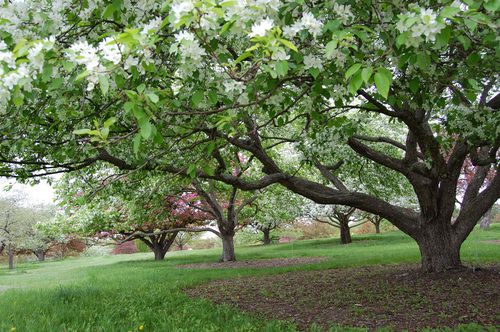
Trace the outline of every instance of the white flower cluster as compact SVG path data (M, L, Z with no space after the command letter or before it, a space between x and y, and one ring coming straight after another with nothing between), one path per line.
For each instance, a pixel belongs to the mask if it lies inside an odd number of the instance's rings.
M98 49L87 42L82 40L74 44L67 50L66 55L71 62L84 66L88 74L87 78L88 82L87 90L92 91L97 83L98 83L99 75L105 72L106 68L102 65L100 61L100 57L98 53Z
M0 40L0 105L2 111L10 98L12 90L16 87L22 88L28 91L31 89L32 78L34 77L43 70L44 60L44 51L52 50L55 40L53 39L47 39L35 42L29 47L27 56L28 62L22 62L19 64L16 63L16 57L14 53L9 50L7 44L3 41Z
M194 34L190 32L186 31L181 31L174 36L177 42L176 44L172 45L171 50L174 54L180 53L183 64L187 64L189 63L193 64L197 67L199 67L201 63L202 58L206 55L206 51L200 46L199 42Z
M434 42L437 34L445 27L445 23L438 22L436 13L431 9L416 8L420 13L410 12L399 15L399 20L396 27L401 33L410 32L410 36L405 41L406 46L418 47L424 40L428 42Z
M240 95L245 89L246 88L243 82L236 81L232 80L227 80L229 81L224 82L224 93L232 95Z
M304 57L303 61L304 65L304 69L308 69L315 68L321 71L322 69L323 71L323 67L321 59L312 54L310 54L305 56Z
M273 28L274 24L273 20L267 17L267 18L263 19L259 22L254 24L249 35L250 38L257 37L263 37Z
M283 34L285 37L292 38L296 36L301 30L306 30L315 38L320 35L322 31L323 23L319 20L315 18L313 14L307 12L303 14L302 18L290 26L283 27Z
M334 13L339 19L342 24L348 24L354 17L354 16L351 10L351 6L349 5L340 5L335 2L333 5L333 11Z
M176 0L172 3L171 8L171 12L174 18L175 19L171 22L174 25L178 24L182 17L192 12L195 8L194 3L192 0Z
M124 51L123 45L118 44L114 38L108 37L99 43L98 48L101 53L103 58L111 62L116 65L121 62Z

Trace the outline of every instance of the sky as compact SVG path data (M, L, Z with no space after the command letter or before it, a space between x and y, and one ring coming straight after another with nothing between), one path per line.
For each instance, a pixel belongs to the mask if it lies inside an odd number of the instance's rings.
M20 193L25 203L37 205L40 204L50 204L54 202L55 195L53 189L45 180L41 180L39 184L33 186L29 185L20 184L13 180L1 179L0 177L0 196L8 196L11 191L13 190ZM13 184L12 190L10 191L4 191L5 187L9 185L9 184Z

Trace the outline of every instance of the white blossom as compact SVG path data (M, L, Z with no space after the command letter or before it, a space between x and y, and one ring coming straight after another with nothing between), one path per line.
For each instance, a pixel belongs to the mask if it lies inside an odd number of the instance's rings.
M323 66L320 58L317 57L311 54L304 56L303 62L304 64L304 69L317 68L315 69L323 70Z
M253 38L254 37L262 37L266 35L268 31L269 31L273 28L274 24L273 20L269 18L267 18L262 20L258 23L254 23L254 24L250 33L249 32L249 37Z
M103 58L115 64L116 65L120 63L122 59L122 56L124 51L123 46L115 42L115 39L111 37L105 39L99 43L99 50Z

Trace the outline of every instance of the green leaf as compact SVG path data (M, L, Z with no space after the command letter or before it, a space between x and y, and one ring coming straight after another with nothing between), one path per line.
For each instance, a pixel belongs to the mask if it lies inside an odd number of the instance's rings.
M196 107L203 101L204 97L204 93L202 90L198 90L192 95L191 100L191 101L194 107Z
M109 127L105 127L100 130L100 133L103 139L106 140L108 138L110 130Z
M237 64L247 58L251 57L253 54L250 52L246 52L242 54L234 61L234 64Z
M117 119L115 117L111 117L109 118L105 121L103 125L105 128L109 128L110 127L115 123Z
M144 92L146 88L145 84L141 84L137 87L137 91L140 93L143 93Z
M159 102L159 97L154 93L149 93L145 95L149 98L149 100L155 104Z
M362 65L358 63L354 64L347 70L345 74L345 78L347 79L353 75L358 72Z
M355 95L362 85L363 83L361 72L358 71L352 78L349 85L349 89L351 93L351 94Z
M337 40L333 40L329 42L328 42L325 48L325 55L328 59L331 56L336 49L338 44L338 42Z
M196 174L196 165L192 164L188 166L187 172L188 176L192 177L190 178L195 178Z
M109 4L104 11L102 16L104 20L105 19L110 18L113 14L115 10L115 6L114 8L113 4Z
M212 90L211 89L208 93L208 98L211 105L213 105L217 104L218 100L218 96L216 92Z
M90 129L77 129L79 130L75 130L74 129L73 134L78 135L86 135L90 134L92 130Z
M109 82L106 76L102 75L99 75L99 83L101 91L103 95L107 95L107 94L109 90Z
M278 61L275 66L275 69L278 75L282 77L286 75L288 71L289 66L287 61L281 60L283 61Z
M296 46L291 42L285 39L279 38L278 40L285 46L296 52L298 52L298 50Z
M484 8L487 10L491 12L495 12L499 10L500 8L500 0L486 0L483 4Z
M361 72L361 76L364 82L367 83L368 83L373 73L373 68L369 67L365 68L363 68Z
M417 93L419 91L420 87L420 80L416 77L409 82L409 85L410 89L413 93Z
M406 42L406 41L410 35L410 32L406 31L398 35L398 36L396 40L396 45L398 48L405 44Z
M309 72L311 75L312 76L316 79L319 75L320 74L320 70L317 68L311 68L310 67Z
M392 83L392 73L388 70L384 68L379 68L375 74L374 78L375 84L380 95L386 99L387 99L391 83Z
M430 64L431 60L429 55L425 53L418 53L417 56L417 65L420 69L424 70L428 69Z
M223 35L234 25L235 21L236 20L232 20L227 22L222 26L222 27L220 31L220 35Z
M149 121L149 120L143 118L138 121L139 123L140 131L139 131L143 139L148 139L151 137L152 131L152 125Z
M77 82L84 79L86 77L90 74L89 71L85 71L83 72L78 75L77 76L75 79L76 83Z
M442 48L448 45L449 41L450 40L452 31L450 27L445 27L436 37L436 41L435 46L437 49Z
M462 10L461 9L457 7L451 6L447 6L446 8L445 6L439 15L440 16L444 18L452 18L458 13Z

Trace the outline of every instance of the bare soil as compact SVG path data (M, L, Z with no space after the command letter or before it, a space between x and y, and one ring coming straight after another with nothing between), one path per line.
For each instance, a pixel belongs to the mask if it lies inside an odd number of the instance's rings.
M264 259L245 261L227 262L205 263L189 264L177 265L178 268L200 269L219 268L263 268L282 267L287 266L298 265L313 264L322 262L327 259L323 257L299 257L297 258L288 258L268 259Z
M230 280L218 280L185 291L191 297L202 297L218 304L228 304L265 319L280 319L293 321L302 330L308 330L313 323L325 328L333 325L338 326L362 327L372 331L380 327L389 327L396 331L406 330L419 331L427 327L433 328L454 327L460 324L475 323L494 329L500 327L500 265L475 270L467 269L436 274L421 274L416 265L399 265L395 266L376 266L357 268L294 272L277 275L257 277L241 277Z

